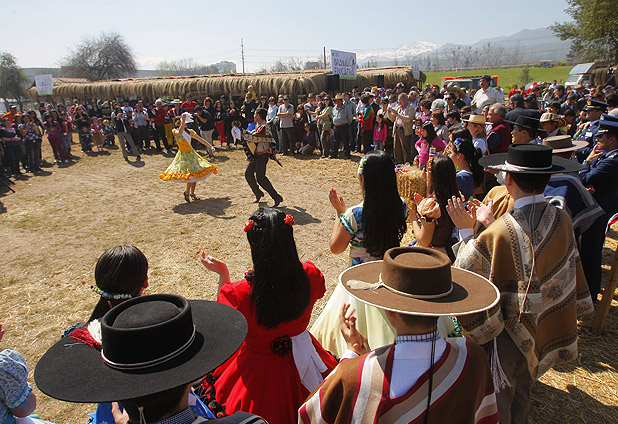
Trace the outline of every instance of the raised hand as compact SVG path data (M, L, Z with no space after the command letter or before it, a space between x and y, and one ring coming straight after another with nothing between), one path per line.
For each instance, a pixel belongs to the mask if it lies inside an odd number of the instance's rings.
M350 309L350 304L343 304L339 317L340 319L340 329L343 336L346 341L348 349L349 349L360 355L367 353L370 349L367 338L355 327L357 317L353 316L355 309Z
M345 203L345 202L342 196L338 196L336 189L332 188L329 192L329 200L334 209L336 210L338 214L343 213L347 210Z
M493 214L493 200L489 197L487 205L483 204L482 202L477 199L473 199L472 202L476 209L476 220L487 228L496 220Z
M448 204L446 208L453 223L458 229L473 228L476 221L476 207L472 204L465 206L459 197L454 196L448 200Z
M202 250L200 253L200 259L202 263L207 269L216 273L220 275L224 273L229 272L227 266L224 262L213 257L207 254Z

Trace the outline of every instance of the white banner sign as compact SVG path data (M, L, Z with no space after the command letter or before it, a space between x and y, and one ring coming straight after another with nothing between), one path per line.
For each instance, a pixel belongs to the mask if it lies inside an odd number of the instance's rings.
M356 79L357 75L356 70L357 70L356 53L346 52L343 51L331 50L331 64L332 74L339 75L340 79Z
M43 75L39 75L35 76L35 82L38 94L41 95L51 95L53 92L53 78L51 74L47 74Z

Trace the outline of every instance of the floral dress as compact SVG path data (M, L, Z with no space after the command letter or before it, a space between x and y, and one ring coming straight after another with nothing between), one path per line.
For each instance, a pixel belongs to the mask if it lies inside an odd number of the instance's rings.
M180 134L178 129L173 129L173 134L178 147L178 151L173 161L167 169L158 176L165 181L175 181L183 183L192 183L203 180L212 174L218 173L218 167L211 163L198 154L191 146L191 138L198 136L191 128Z
M13 350L7 349L0 352L0 424L14 424L15 418L10 411L23 407L28 400L33 388L27 381L28 373L28 369L25 360L21 354Z

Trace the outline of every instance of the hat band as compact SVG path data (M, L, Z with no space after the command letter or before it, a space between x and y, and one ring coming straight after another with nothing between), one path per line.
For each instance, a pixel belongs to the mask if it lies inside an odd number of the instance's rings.
M507 161L505 161L505 167L503 170L508 172L509 170L516 171L534 171L549 170L551 169L553 165L551 165L544 167L533 167L521 166L512 164Z
M444 297L450 295L453 290L453 286L452 282L449 290L442 293L429 295L425 295L413 294L397 290L387 285L383 282L380 273L379 281L376 283L370 283L358 280L350 280L347 282L351 289L360 290L373 290L378 288L383 287L392 292L399 295L412 298L419 299L436 299Z
M196 329L194 324L192 334L189 340L182 346L176 350L164 356L146 362L125 364L126 363L119 363L111 361L106 357L103 350L101 350L101 355L103 362L113 368L120 369L142 369L161 364L180 355L181 354L190 347L195 339Z

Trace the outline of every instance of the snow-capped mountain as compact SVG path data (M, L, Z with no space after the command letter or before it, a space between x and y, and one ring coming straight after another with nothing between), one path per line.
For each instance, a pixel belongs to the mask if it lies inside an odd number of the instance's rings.
M440 48L440 44L426 41L417 41L410 44L384 50L377 50L357 51L357 61L377 60L390 59L390 60L399 59L405 60L414 56Z

